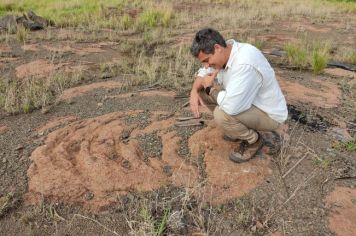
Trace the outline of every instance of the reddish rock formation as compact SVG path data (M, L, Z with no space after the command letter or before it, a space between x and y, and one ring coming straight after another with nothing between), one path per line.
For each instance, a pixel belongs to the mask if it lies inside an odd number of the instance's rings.
M343 236L352 236L356 235L356 203L355 205L356 197L356 189L349 188L345 187L337 187L326 199L326 203L327 207L331 209L331 212L329 218L329 227L336 235Z
M261 183L265 177L271 173L269 166L269 159L262 159L258 157L249 162L238 165L228 160L227 156L229 152L236 143L230 143L223 140L221 131L213 125L213 121L205 128L195 133L189 140L189 145L192 155L190 160L185 160L177 155L181 138L171 129L174 125L175 117L164 120L159 119L166 112L158 112L152 115L152 121L145 129L140 129L134 124L129 124L124 121L128 116L138 114L138 111L122 113L120 112L107 114L99 117L76 121L68 118L72 122L65 127L54 131L48 135L44 145L36 149L31 156L32 163L28 171L29 191L26 195L27 202L35 204L40 202L42 197L71 204L78 204L91 211L98 211L110 205L119 196L131 191L149 191L157 189L163 185L170 184L186 187L194 190L201 178L207 181L203 192L195 192L196 196L213 203L221 202L244 195ZM155 133L160 137L162 145L162 155L159 157L145 158L144 151L138 140L140 135ZM205 157L201 164L205 166L206 175L199 173L195 160L199 153L204 153ZM129 131L129 139L123 141L122 134ZM42 130L57 124L54 120L40 130Z

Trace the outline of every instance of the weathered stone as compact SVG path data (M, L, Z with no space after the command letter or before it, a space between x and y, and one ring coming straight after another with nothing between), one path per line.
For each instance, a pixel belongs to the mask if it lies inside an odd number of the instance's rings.
M0 31L4 30L9 32L14 33L16 32L17 25L16 16L12 15L7 15L0 19Z

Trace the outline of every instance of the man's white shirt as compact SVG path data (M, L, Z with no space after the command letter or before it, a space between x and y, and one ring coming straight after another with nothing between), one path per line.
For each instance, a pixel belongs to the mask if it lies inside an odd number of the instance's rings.
M275 77L275 72L259 49L249 44L236 42L235 40L232 39L225 41L232 46L231 54L225 68L220 70L217 76L217 81L224 89L218 93L217 100L220 109L230 115L236 115L247 110L253 105L265 112L273 119L280 123L284 122L287 118L288 112L285 99ZM196 75L203 77L208 74L214 72L213 68L201 68Z

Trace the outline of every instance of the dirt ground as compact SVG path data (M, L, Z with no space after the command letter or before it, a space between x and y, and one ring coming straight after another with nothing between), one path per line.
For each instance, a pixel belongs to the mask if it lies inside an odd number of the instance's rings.
M215 124L209 111L204 109L203 124L195 127L176 127L176 118L190 116L189 108L185 106L188 93L181 94L171 89L158 87L134 86L124 90L125 74L104 75L100 65L126 59L122 47L123 40L93 39L70 40L66 35L75 33L73 29L49 28L43 31L32 32L25 46L14 39L0 43L0 72L2 78L24 78L30 76L42 79L56 72L82 73L85 78L78 86L65 90L55 103L44 110L36 110L28 114L9 115L0 113L0 235L107 235L150 234L149 228L158 228L163 218L167 216L164 234L175 235L356 235L356 205L356 153L345 148L341 143L355 139L355 99L354 94L356 73L330 67L318 76L309 71L290 68L278 57L265 53L274 68L279 82L288 102L289 118L280 133L284 137L280 153L273 153L267 145L254 160L238 165L229 161L227 155L238 143L224 141L222 132ZM267 32L258 32L258 37L265 40L264 51L279 48L283 43L296 40L297 31L307 31L317 39L326 36L347 46L355 46L356 26L345 31L338 30L341 23L336 21L314 24L307 22L281 22ZM263 133L266 140L276 143L274 133ZM191 31L176 38L190 41Z

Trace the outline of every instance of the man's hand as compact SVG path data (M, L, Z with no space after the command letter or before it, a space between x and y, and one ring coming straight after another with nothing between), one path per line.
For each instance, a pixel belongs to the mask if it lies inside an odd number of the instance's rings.
M199 118L200 117L199 106L200 105L206 106L205 105L203 102L203 101L196 90L192 90L191 94L190 95L190 108L195 118Z
M218 71L217 69L212 72L214 73L211 73L203 77L202 82L203 87L205 88L211 86L213 86L214 82L215 79L219 71L219 69Z

